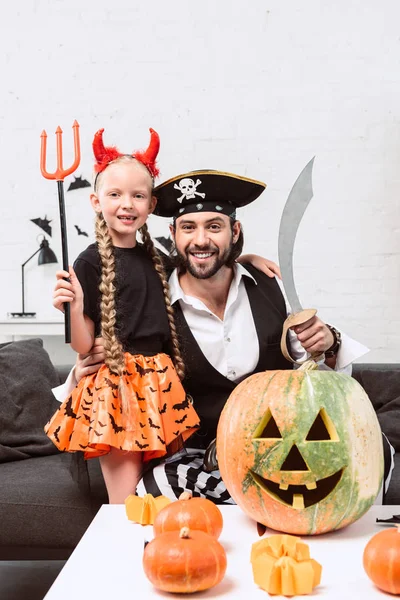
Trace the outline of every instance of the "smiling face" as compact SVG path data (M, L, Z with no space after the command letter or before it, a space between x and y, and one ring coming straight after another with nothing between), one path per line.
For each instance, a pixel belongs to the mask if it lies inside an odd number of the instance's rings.
M171 234L174 239L177 253L181 267L186 270L197 279L207 279L212 277L225 265L229 263L234 245L239 237L240 229L240 223L236 220L232 226L229 216L210 212L190 213L175 220L175 230L171 225Z
M146 168L136 160L124 157L112 163L98 176L95 191L91 196L91 202L95 212L101 212L108 226L113 243L116 247L132 247L136 245L136 233L145 223L149 214L154 210L157 201L152 195L152 179Z

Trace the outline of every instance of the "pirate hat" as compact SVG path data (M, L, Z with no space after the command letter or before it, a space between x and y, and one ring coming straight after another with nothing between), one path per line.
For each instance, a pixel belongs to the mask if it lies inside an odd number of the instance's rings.
M200 212L217 212L236 218L236 208L244 206L252 202L264 191L266 184L248 178L225 172L213 170L196 170L175 177L161 184L154 189L154 194L157 199L157 204L153 214L165 217L172 217L177 218L184 214Z

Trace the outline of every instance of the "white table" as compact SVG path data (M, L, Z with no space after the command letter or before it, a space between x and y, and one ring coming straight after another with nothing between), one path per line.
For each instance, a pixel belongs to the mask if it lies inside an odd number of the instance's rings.
M190 598L185 594L173 595L156 590L145 577L142 567L144 528L127 520L123 505L103 505L46 596L44 600L96 600L125 599L147 600L151 598ZM357 599L394 598L377 589L368 578L362 567L362 553L369 539L384 526L375 523L375 518L386 518L400 513L400 506L374 506L360 520L344 529L320 536L302 537L309 544L311 557L322 563L322 582L311 595L334 600ZM251 544L259 539L255 523L246 517L237 506L223 506L224 527L220 540L226 549L228 566L225 577L219 585L207 591L196 594L194 598L223 598L253 600L265 600L271 596L254 584L250 562ZM265 535L276 533L269 529Z

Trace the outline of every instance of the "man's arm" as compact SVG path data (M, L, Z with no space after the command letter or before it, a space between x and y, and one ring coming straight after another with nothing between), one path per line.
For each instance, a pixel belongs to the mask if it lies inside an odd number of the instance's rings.
M97 372L103 363L104 363L105 357L102 338L95 338L94 344L89 353L85 354L78 354L77 356L75 365L70 372L64 384L52 389L55 398L61 402L63 402L69 396L81 378L91 374Z

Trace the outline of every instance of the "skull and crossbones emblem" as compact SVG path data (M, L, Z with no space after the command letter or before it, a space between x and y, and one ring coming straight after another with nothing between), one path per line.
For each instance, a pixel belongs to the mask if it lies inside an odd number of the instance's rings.
M193 179L185 178L181 180L180 179L179 184L174 184L174 188L180 191L183 194L177 200L181 203L184 199L188 200L189 199L193 199L197 196L200 196L201 198L205 198L205 193L198 192L196 191L197 187L201 184L201 180L197 179L196 184Z

